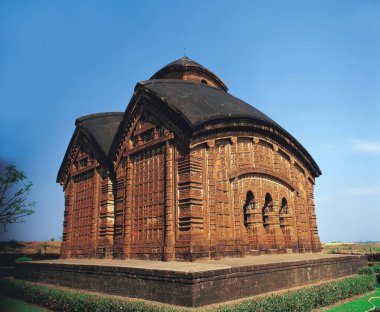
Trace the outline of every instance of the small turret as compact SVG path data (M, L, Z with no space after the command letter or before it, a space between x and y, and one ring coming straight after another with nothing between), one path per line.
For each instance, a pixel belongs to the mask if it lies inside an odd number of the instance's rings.
M150 79L175 79L192 81L205 84L222 90L227 93L228 88L221 79L208 69L197 63L185 56L177 60L170 63L155 73Z

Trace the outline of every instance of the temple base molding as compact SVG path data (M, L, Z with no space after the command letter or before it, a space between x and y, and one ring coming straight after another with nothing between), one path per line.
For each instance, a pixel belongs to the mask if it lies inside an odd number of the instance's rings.
M296 287L356 274L359 267L366 265L366 258L362 256L340 255L334 255L319 253L307 254L278 254L258 256L248 256L244 258L226 258L219 260L213 260L194 262L133 260L79 259L66 259L24 262L16 263L16 278L30 281L47 283L74 288L119 295L188 307L196 307L238 299L261 294L282 289Z

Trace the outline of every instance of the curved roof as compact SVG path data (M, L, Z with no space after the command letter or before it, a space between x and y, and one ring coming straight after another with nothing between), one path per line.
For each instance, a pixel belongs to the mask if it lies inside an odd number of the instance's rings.
M193 71L200 72L209 78L221 89L227 93L228 88L220 78L211 71L198 63L192 60L185 56L168 64L155 73L150 79L164 79L171 78L170 73L175 72L179 72L183 73Z
M100 113L83 116L76 120L75 125L83 130L90 136L94 139L102 151L105 156L108 156L113 138L123 117L124 113L120 112L109 112L107 113Z
M100 113L88 115L77 118L75 122L76 128L69 144L57 175L57 182L59 182L64 174L71 148L76 138L79 131L82 131L87 136L103 158L107 159L109 155L111 144L124 114L121 112L109 112L105 113Z
M257 109L245 102L219 89L202 84L198 84L190 81L179 80L162 79L156 80L143 81L137 84L137 88L141 87L147 91L160 99L175 111L179 113L188 123L192 129L212 120L231 119L235 118L250 119L271 126L290 139L305 156L308 160L313 168L317 176L321 174L319 167L311 156L303 146L289 133L273 120Z
M216 119L238 117L250 118L268 123L280 127L277 123L260 111L243 101L231 95L216 88L202 84L197 84L190 81L162 79L156 80L143 81L138 84L162 99L170 105L188 120L190 126L194 127L210 120Z
M185 56L172 62L163 67L161 70L169 67L176 66L193 66L205 68L203 66L187 57L188 56Z

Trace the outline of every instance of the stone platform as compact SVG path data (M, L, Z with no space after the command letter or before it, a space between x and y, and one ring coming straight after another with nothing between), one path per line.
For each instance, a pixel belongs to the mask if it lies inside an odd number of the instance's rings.
M316 253L312 254L284 254L253 256L248 256L244 258L227 258L219 260L209 260L193 262L166 262L135 260L66 259L25 262L16 264L16 278L21 279L48 283L64 286L155 301L182 306L197 307L256 295L272 291L304 285L337 278L357 273L358 268L366 264L366 257L358 256Z

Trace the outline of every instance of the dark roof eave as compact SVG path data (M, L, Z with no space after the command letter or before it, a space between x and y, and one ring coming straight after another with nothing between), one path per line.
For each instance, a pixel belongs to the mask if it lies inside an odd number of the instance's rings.
M75 131L73 135L72 139L69 144L68 148L65 154L64 159L61 165L58 173L56 182L59 183L63 178L64 171L67 165L67 158L70 154L71 149L74 142L77 137L82 134L93 148L93 152L96 156L97 161L101 162L100 163L108 168L109 166L108 158L100 147L99 145L90 133L83 128L79 126L78 126Z
M69 144L67 148L64 156L57 174L56 183L60 183L63 178L62 176L63 176L64 171L67 164L67 159L69 155L73 144L78 134L78 128L75 128L74 132L70 140Z
M176 108L176 106L166 99L162 98L160 95L153 91L146 88L142 84L138 83L144 90L147 93L145 94L151 95L164 103L184 120L186 124L189 128L193 128L193 126L191 122L181 111Z
M90 144L93 148L93 152L97 157L98 161L104 165L109 166L108 156L101 146L99 144L97 140L83 125L86 120L99 118L106 117L115 116L120 117L124 114L120 112L106 112L104 113L99 113L87 115L80 117L75 120L75 124L76 128L71 138L60 167L57 175L56 182L58 183L62 182L64 171L67 165L67 159L70 153L73 144L76 138L82 133L86 139Z

